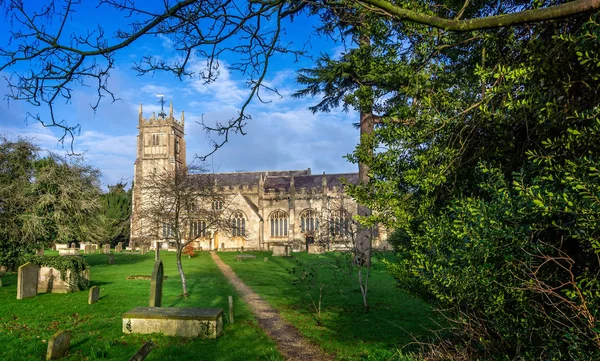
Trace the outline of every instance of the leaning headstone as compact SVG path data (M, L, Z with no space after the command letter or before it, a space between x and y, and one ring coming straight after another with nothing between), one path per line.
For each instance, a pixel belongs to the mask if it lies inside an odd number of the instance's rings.
M88 304L93 304L97 302L98 302L99 298L100 290L99 286L94 286L90 288L89 293L88 300Z
M130 358L129 361L140 361L144 360L146 356L150 353L155 346L151 341L148 341L139 349L137 353Z
M232 296L228 296L229 306L229 321L232 325L234 322L234 313L233 304L233 300Z
M104 252L105 254L109 254L110 252L110 244L105 244L104 247Z
M151 282L150 297L149 307L161 307L162 303L162 290L164 270L162 261L158 260L160 261L155 261Z
M108 264L112 264L111 265L115 263L114 253L108 253Z
M48 347L47 351L46 360L53 360L62 358L66 356L70 345L71 333L70 331L59 331L54 334L48 343Z
M35 264L28 262L18 268L18 274L17 299L23 299L37 296L38 277L39 267Z

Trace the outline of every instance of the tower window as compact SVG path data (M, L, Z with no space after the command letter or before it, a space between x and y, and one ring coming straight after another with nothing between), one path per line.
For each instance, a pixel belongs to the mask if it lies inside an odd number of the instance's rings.
M160 145L160 134L152 134L151 143L152 146L156 146Z
M217 201L213 201L212 204L212 210L222 210L223 208L223 202L219 200Z
M271 214L270 218L271 228L271 238L288 237L288 219L289 217L287 213L281 210L277 210Z

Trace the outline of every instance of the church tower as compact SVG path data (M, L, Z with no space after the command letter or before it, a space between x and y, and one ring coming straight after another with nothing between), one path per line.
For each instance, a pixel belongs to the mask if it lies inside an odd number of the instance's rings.
M139 212L146 196L150 196L144 190L145 182L154 171L172 171L186 166L186 148L184 136L184 113L182 112L180 120L175 119L173 113L173 106L171 102L168 116L164 111L164 99L161 103L161 110L158 116L153 113L149 119L143 118L141 103L138 118L137 154L134 166L134 179L132 195L131 240L136 241L143 240L144 236L142 232L144 226L139 216Z

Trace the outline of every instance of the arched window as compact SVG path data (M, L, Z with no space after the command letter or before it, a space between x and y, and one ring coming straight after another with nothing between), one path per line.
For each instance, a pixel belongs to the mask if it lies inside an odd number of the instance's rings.
M336 210L331 213L330 220L330 234L333 236L344 236L349 235L350 231L350 223L349 216L347 212L343 210Z
M319 221L317 217L317 213L313 210L309 209L302 212L300 216L300 222L301 232L305 233L309 233L313 232L317 230L319 226Z
M289 218L287 213L281 210L277 210L271 214L270 218L271 230L271 238L285 237L289 236L288 235L288 218Z
M190 233L192 238L205 237L206 237L206 222L202 220L192 220L190 224Z
M235 237L242 237L246 236L246 231L245 227L246 223L246 218L242 211L237 211L232 214L231 221L231 228L232 236Z

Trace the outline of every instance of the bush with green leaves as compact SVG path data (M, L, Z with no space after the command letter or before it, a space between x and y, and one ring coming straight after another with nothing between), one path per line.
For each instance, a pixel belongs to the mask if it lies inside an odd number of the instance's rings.
M510 29L463 35L462 41L449 35L428 44L426 36L407 61L422 65L401 89L406 101L390 105L389 113L398 115L403 121L388 121L375 131L371 141L377 150L373 156L362 146L349 158L369 164L372 178L368 186L351 186L351 193L375 211L369 222L380 221L398 230L392 239L399 257L388 266L402 286L438 306L449 321L451 333L444 333L435 351L447 358L470 359L585 360L600 359L599 313L600 305L600 227L600 97L600 28L598 14L552 23L539 24L527 29ZM454 44L442 52L438 44Z

